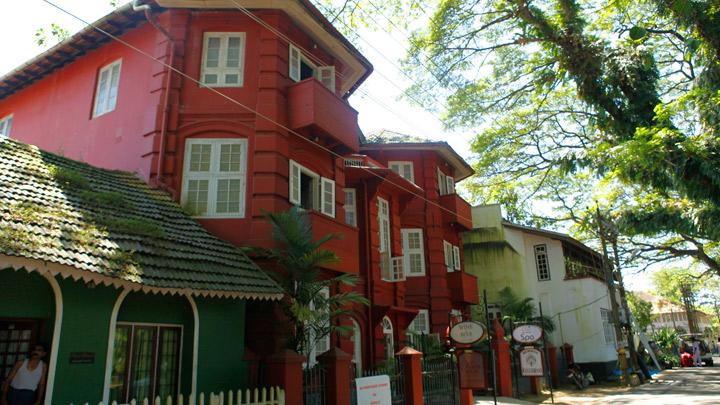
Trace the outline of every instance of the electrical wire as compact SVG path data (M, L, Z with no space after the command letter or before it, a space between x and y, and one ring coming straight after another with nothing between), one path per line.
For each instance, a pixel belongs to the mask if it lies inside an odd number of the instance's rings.
M193 77L155 57L120 38L108 32L57 4L49 0L40 0L65 14L77 20L127 47L152 60L162 65L171 71L183 77L216 94L263 119L269 122L328 153L340 159L345 159L345 157L324 146L317 143L286 126L221 92L214 88L207 86ZM438 208L443 211L447 212L467 221L472 221L472 219L462 216L461 214L449 209L434 201L430 200L424 196L373 171L365 167L357 167L375 177L392 185Z

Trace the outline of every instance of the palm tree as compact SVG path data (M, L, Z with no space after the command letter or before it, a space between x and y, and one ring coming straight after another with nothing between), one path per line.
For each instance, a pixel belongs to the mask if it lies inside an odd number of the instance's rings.
M323 293L333 286L355 286L358 277L351 274L342 274L333 278L321 279L321 269L340 260L333 251L321 247L327 242L342 237L337 234L329 234L313 240L312 227L307 214L294 206L289 211L273 213L265 212L265 216L272 225L274 238L281 247L272 249L255 248L280 267L280 271L270 272L272 276L285 292L285 297L281 302L291 328L291 336L287 343L287 347L299 353L307 354L316 343L333 332L344 334L348 332L350 328L338 324L337 320L350 315L352 304L368 304L367 298L355 292L342 292L329 296Z
M502 315L502 324L506 331L512 331L513 324L527 322L539 322L546 332L553 332L555 328L554 323L550 317L543 315L542 318L536 315L536 309L532 298L520 298L508 286L499 291L499 303Z

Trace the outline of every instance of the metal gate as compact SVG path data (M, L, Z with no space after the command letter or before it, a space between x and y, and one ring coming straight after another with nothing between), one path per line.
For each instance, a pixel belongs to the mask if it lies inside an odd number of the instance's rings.
M459 402L459 385L457 364L454 356L446 355L445 356L431 357L422 359L422 374L424 405L457 405Z
M388 374L390 380L392 404L395 405L405 405L405 385L403 367L402 362L397 358L392 358L386 361L385 365L375 370L363 370L362 375L364 377ZM357 395L355 383L355 369L354 364L351 367L351 383L350 387L351 395L351 405L357 405Z
M326 397L326 371L321 365L315 365L314 367L303 370L303 404L308 405L326 405L325 399Z

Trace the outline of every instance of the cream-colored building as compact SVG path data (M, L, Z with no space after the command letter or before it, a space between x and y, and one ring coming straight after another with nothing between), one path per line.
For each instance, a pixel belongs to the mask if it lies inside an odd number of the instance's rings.
M573 344L575 361L593 371L594 375L605 375L614 368L616 360L615 338L610 315L610 299L602 268L602 256L587 246L565 234L510 223L502 218L499 204L473 207L473 230L463 235L466 271L477 277L479 289L487 291L490 313L493 317L502 316L496 304L499 290L509 286L519 297L529 297L542 304L544 314L552 317L556 327L554 332L549 335L551 343L559 347L566 343ZM483 308L477 307L475 320Z
M654 318L650 328L654 331L664 328L674 329L684 333L690 333L690 328L686 311L682 305L679 305L648 292L642 291L638 291L633 293L639 298L652 304L652 313ZM695 316L698 327L698 333L703 333L709 338L713 338L714 335L711 330L712 324L712 316L700 310L694 310Z

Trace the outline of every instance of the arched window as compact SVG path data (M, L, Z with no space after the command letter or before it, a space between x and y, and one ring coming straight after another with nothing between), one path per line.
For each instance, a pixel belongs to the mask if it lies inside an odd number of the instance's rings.
M358 322L354 319L352 319L353 331L351 338L353 345L353 356L352 361L355 367L355 372L357 377L362 376L362 334L360 326Z
M394 349L393 330L393 326L391 321L386 315L382 321L384 343L386 354L386 359L394 358Z

